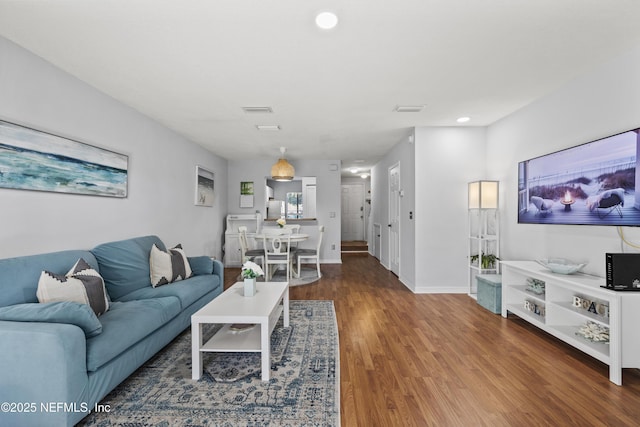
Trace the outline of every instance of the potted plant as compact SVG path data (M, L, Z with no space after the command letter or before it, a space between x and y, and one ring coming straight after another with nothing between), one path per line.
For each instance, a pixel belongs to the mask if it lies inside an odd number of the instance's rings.
M241 274L244 280L244 296L252 296L255 294L256 286L256 278L263 275L264 273L261 267L252 261L248 261L243 264Z
M483 252L481 257L480 257L479 253L475 255L471 255L470 259L471 263L478 263L479 259L481 258L481 265L480 266L481 269L490 269L495 268L496 262L500 260L496 255L492 254L486 254Z

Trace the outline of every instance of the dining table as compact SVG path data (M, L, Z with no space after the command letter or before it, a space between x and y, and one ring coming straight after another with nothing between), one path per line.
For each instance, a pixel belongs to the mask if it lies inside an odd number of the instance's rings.
M268 233L257 233L247 234L247 237L253 237L256 241L257 247L261 247L261 243L265 237L269 240L272 240L276 238L282 238L286 236L286 234L279 234L270 232ZM309 234L301 233L292 233L290 236L290 243L298 243L306 240L309 238Z
M266 233L254 233L246 235L249 237L253 237L256 241L257 247L261 247L263 241L265 237L269 241L278 238L282 239L290 236L290 244L297 243L307 240L310 237L309 234L301 233L292 233L289 235L283 232L279 234L276 229L269 229L270 231ZM293 261L292 266L292 270L294 274L298 274L295 270L295 264ZM279 247L274 249L279 252L283 248Z

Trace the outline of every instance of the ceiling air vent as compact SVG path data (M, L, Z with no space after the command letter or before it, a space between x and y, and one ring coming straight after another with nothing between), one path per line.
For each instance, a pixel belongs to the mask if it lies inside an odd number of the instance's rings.
M272 108L267 106L262 106L264 107L242 107L243 111L246 113L273 113L273 109Z
M278 125L256 125L256 128L261 131L278 131L280 130L280 126Z
M420 112L424 109L425 105L409 105L407 106L403 105L399 105L395 107L393 111L396 112Z

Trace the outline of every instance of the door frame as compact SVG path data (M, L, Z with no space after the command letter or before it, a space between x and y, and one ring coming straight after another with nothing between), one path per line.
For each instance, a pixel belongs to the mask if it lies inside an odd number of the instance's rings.
M387 178L388 182L388 222L388 239L389 245L388 249L389 253L389 269L399 277L400 277L401 242L401 195L400 197L401 189L401 166L399 161L389 166ZM392 256L393 245L391 239L391 227L392 221L391 217L392 213L392 203L397 202L397 260L398 258L397 267L397 271L394 271L394 264ZM396 200L394 200L394 195L391 189L392 184L391 175L392 170L397 168L398 180L397 184L398 186Z
M360 201L362 206L362 212L361 210L362 219L361 224L362 228L361 233L362 231L363 240L367 242L368 236L367 238L366 221L365 215L366 206L365 208L366 200L366 185L363 183L347 182L345 183L341 183L341 193L342 195L342 190L344 186L358 186L362 188L362 200ZM341 210L341 216L343 213ZM341 235L342 237L342 232Z

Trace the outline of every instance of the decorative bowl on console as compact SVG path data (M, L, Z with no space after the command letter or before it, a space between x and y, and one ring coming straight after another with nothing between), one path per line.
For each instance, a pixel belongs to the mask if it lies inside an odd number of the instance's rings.
M568 260L560 258L556 258L552 259L540 259L535 261L555 273L562 274L572 274L577 272L583 268L587 263L577 264Z

